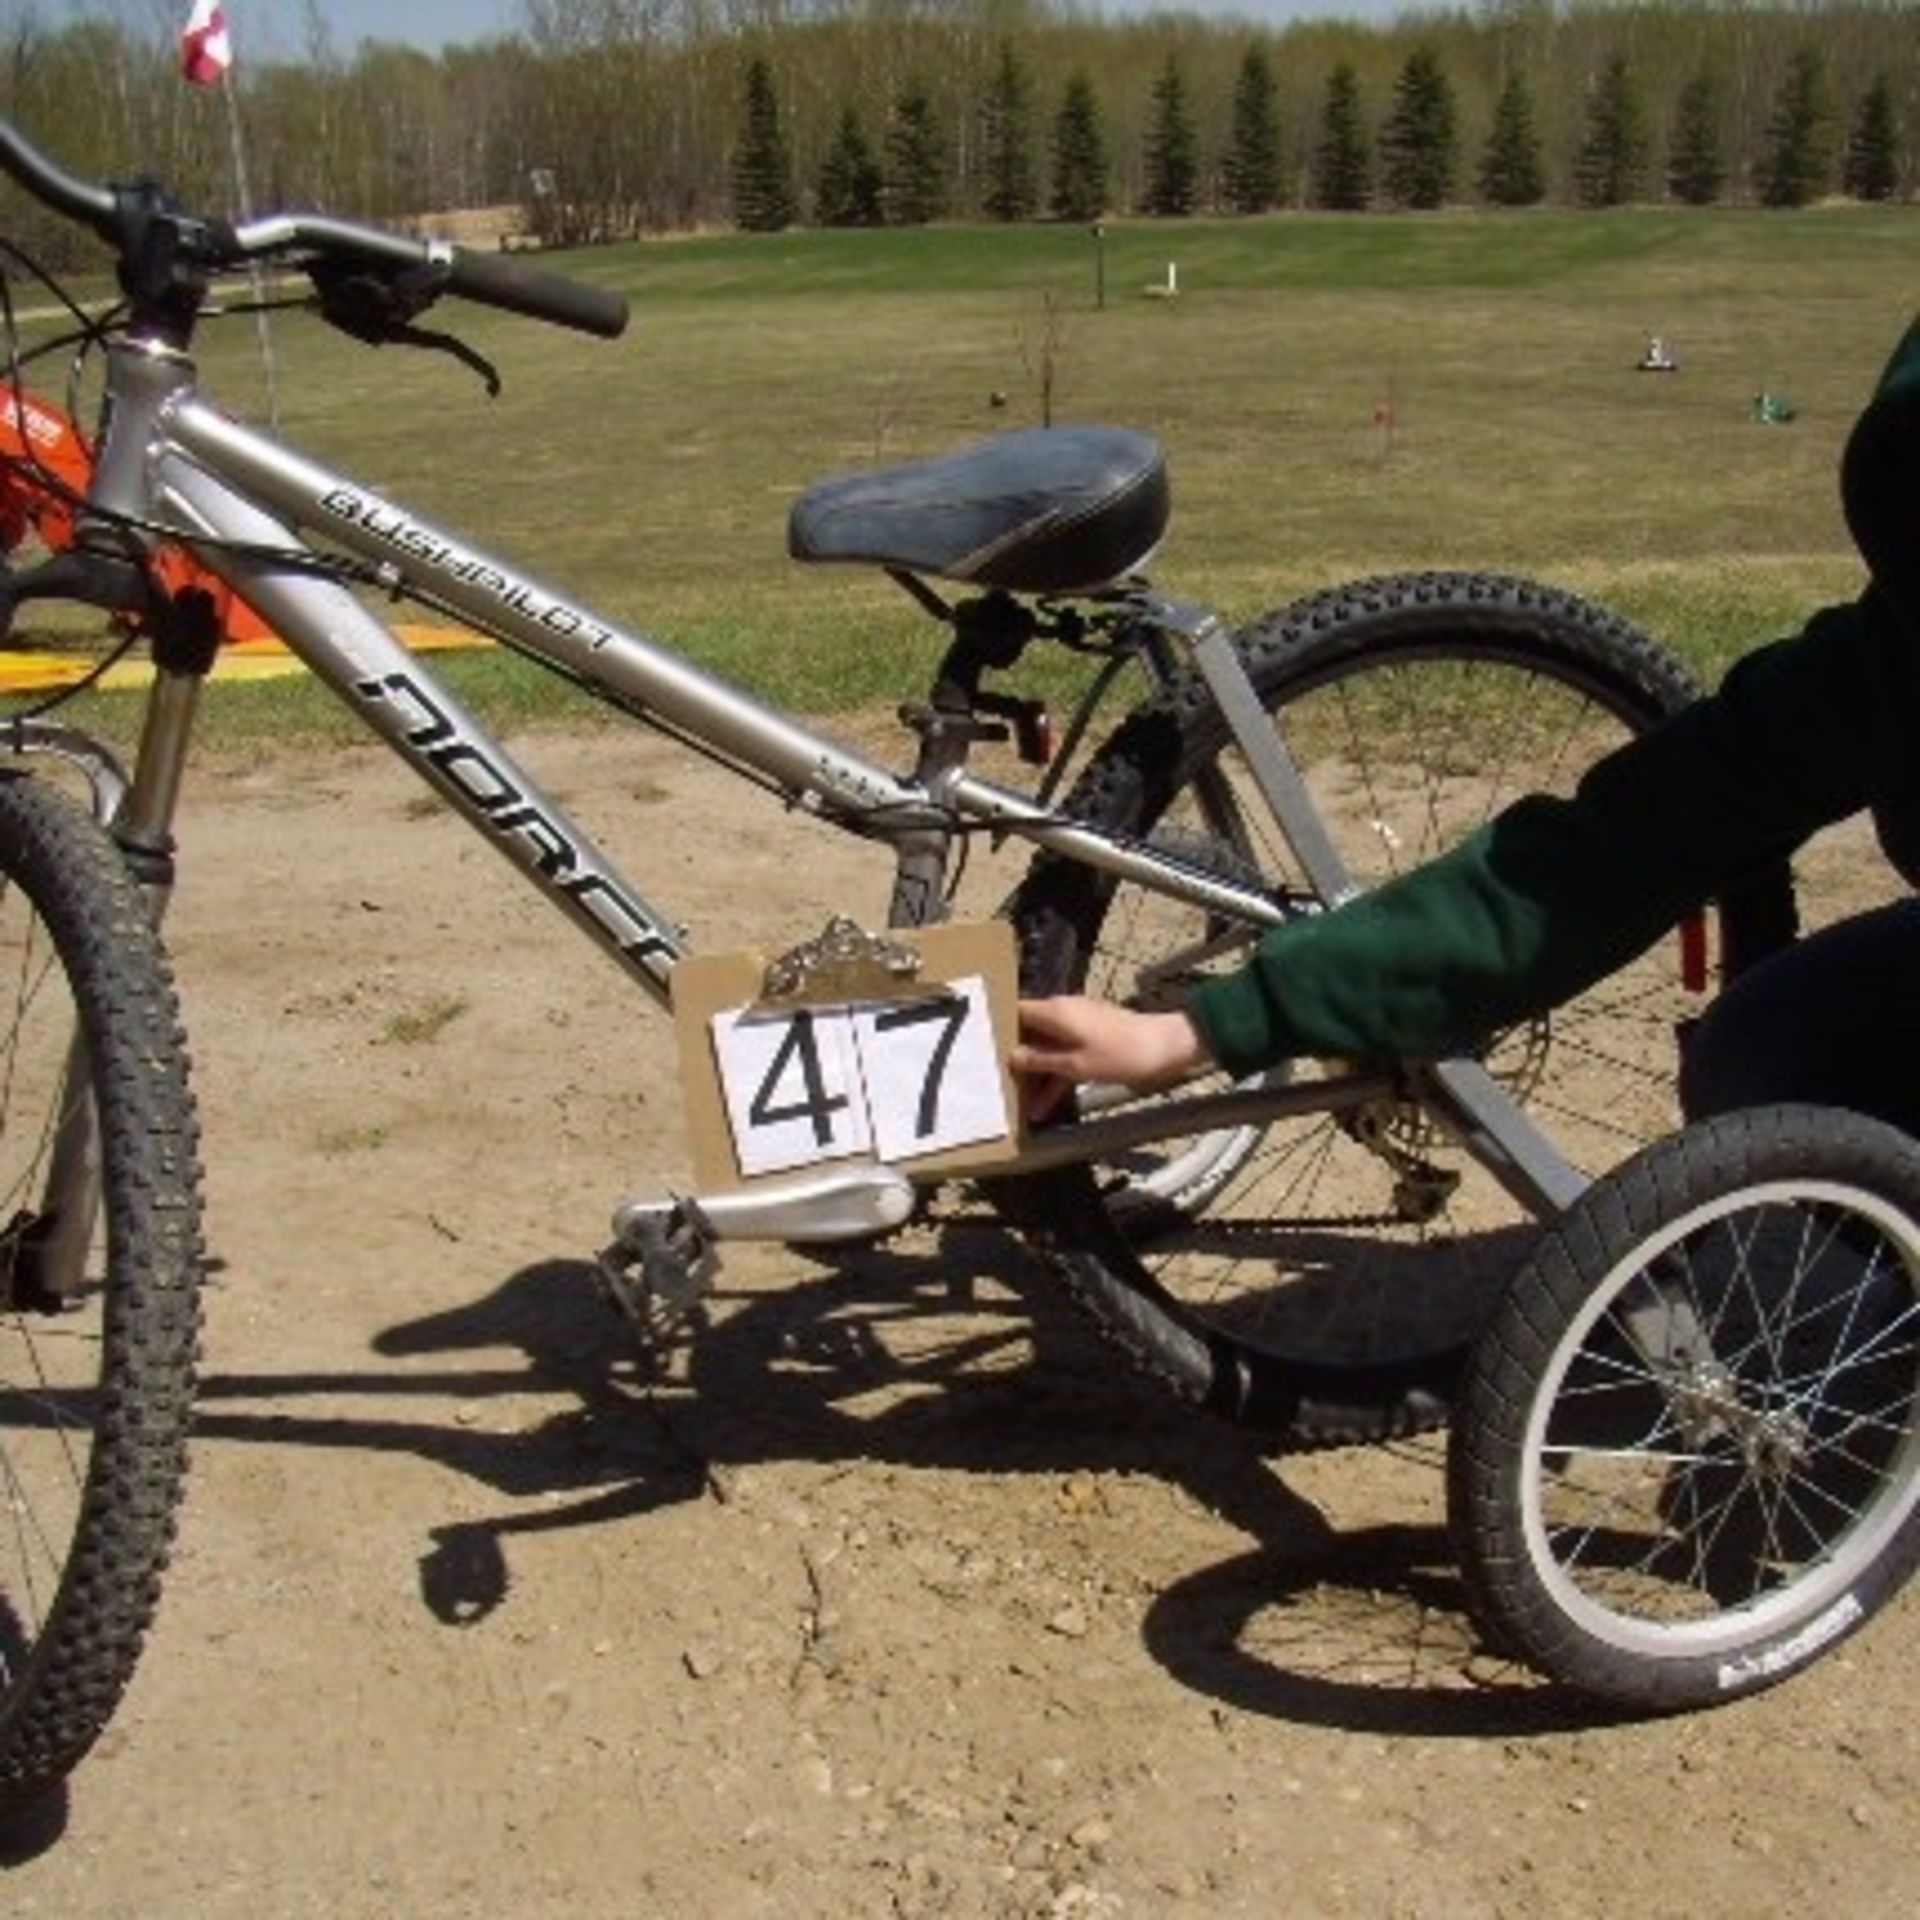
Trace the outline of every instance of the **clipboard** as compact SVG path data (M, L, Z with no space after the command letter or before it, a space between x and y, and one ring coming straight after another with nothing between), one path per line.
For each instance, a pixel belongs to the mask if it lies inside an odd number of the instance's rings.
M816 937L771 957L752 950L688 957L672 973L672 996L688 1142L698 1190L723 1192L808 1167L880 1161L919 1174L972 1174L1015 1158L1024 1143L1018 1089L1008 1063L1017 1032L1017 969L1013 929L1003 920L867 933L838 915ZM770 1157L765 1142L777 1133L786 1138ZM937 1145L956 1126L969 1137ZM788 1146L803 1157L781 1160Z

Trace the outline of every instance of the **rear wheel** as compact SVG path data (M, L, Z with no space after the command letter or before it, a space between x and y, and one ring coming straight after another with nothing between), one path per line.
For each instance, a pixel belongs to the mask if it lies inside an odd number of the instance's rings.
M197 1335L200 1246L196 1131L174 994L146 904L115 847L81 809L37 779L0 775L0 1809L57 1783L105 1728L130 1677L157 1598L182 1484ZM91 1171L51 1186L54 1162Z
M1122 1163L1036 1182L1015 1204L1072 1289L1149 1365L1190 1396L1296 1443L1382 1438L1438 1423L1470 1336L1535 1232L1535 1223L1410 1100L1384 1099L1364 1110L1213 1131ZM1435 856L1524 792L1566 792L1605 753L1698 695L1691 677L1628 624L1579 599L1522 581L1473 575L1420 575L1370 581L1328 592L1262 621L1239 637L1248 671L1356 884L1368 888ZM1563 1008L1493 1038L1484 1061L1574 1164L1596 1173L1673 1125L1674 1024L1698 1006L1708 971L1693 934L1670 941ZM1225 723L1196 675L1127 721L1087 767L1067 810L1288 898L1304 913L1320 906L1275 830ZM1244 962L1259 932L1063 860L1041 859L1014 901L1028 993L1089 991L1141 1006L1177 1005L1198 980ZM1726 945L1763 946L1791 911L1784 871L1723 906ZM1311 1062L1277 1072L1312 1077Z
M1688 1129L1590 1189L1521 1269L1475 1352L1450 1449L1451 1522L1471 1598L1488 1629L1551 1676L1632 1708L1668 1710L1716 1704L1781 1680L1872 1617L1920 1561L1920 1145L1892 1129L1834 1109L1754 1108Z

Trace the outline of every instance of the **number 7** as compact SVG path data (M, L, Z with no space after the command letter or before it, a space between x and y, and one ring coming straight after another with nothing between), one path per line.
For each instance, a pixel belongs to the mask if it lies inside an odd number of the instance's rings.
M874 1018L875 1033L890 1032L937 1022L945 1027L935 1040L919 1092L915 1122L915 1139L923 1139L933 1134L937 1128L940 1094L947 1067L956 1042L971 1010L971 1001L959 994L940 999L917 1001L883 1011Z

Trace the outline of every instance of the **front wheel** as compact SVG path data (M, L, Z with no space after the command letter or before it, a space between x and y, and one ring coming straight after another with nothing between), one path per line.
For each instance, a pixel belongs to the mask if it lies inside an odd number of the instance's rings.
M1073 1291L1149 1366L1186 1395L1292 1444L1377 1440L1440 1422L1471 1337L1537 1224L1410 1098L1382 1098L1364 1109L1205 1132L1154 1154L1030 1184L1008 1202ZM1510 578L1440 573L1369 580L1322 593L1236 636L1251 681L1355 884L1368 889L1439 854L1523 793L1566 793L1601 756L1698 696L1687 672L1626 622L1568 594ZM1675 938L1557 1011L1490 1038L1484 1062L1574 1164L1595 1174L1674 1124L1674 1026L1701 1005L1709 971L1694 935ZM1273 823L1235 741L1197 674L1130 718L1090 763L1066 804L1068 812L1315 911L1319 903ZM1042 858L1014 899L1027 993L1087 991L1141 1006L1176 1006L1202 977L1243 964L1260 932L1063 859ZM1784 869L1721 907L1724 947L1757 950L1791 911ZM1279 1071L1309 1083L1319 1069L1299 1062Z
M1519 1271L1479 1344L1465 1384L1449 1455L1450 1518L1470 1596L1492 1634L1554 1678L1625 1706L1658 1712L1717 1704L1780 1681L1866 1622L1920 1562L1920 1143L1880 1123L1828 1108L1776 1107L1737 1112L1687 1129L1597 1184L1556 1226Z
M103 1731L128 1681L155 1605L181 1489L197 1336L201 1261L196 1127L174 994L147 906L117 849L81 809L37 778L0 774L0 1811L58 1783Z

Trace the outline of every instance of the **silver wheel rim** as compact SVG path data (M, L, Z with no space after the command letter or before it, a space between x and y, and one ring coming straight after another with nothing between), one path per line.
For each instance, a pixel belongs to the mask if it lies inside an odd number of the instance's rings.
M1673 1660L1734 1655L1788 1632L1807 1644L1780 1649L1782 1660L1805 1658L1862 1616L1852 1590L1906 1523L1920 1497L1920 1367L1920 1223L1877 1195L1846 1182L1794 1179L1757 1183L1692 1208L1613 1265L1563 1335L1528 1412L1521 1448L1519 1490L1528 1558L1557 1610L1588 1637L1636 1657ZM1850 1324L1840 1303L1797 1305L1789 1276L1782 1323L1770 1321L1768 1303L1750 1295L1742 1303L1786 1341L1798 1319L1834 1314L1841 1347L1823 1368L1790 1380L1769 1405L1740 1410L1736 1389L1709 1384L1704 1392L1688 1386L1693 1374L1641 1358L1645 1377L1618 1383L1667 1411L1636 1443L1613 1450L1570 1446L1565 1425L1555 1426L1569 1378L1592 1337L1654 1264L1738 1215L1819 1206L1868 1223L1880 1239L1873 1258L1862 1267L1862 1283L1905 1289L1893 1326ZM1709 1468L1732 1477L1732 1489L1695 1516L1700 1523L1723 1527L1737 1500L1773 1507L1776 1546L1790 1529L1825 1537L1822 1550L1784 1558L1779 1577L1757 1579L1749 1596L1691 1618L1654 1616L1604 1597L1605 1575L1623 1574L1685 1591L1670 1569L1688 1557L1683 1530L1659 1535L1640 1565L1621 1568L1583 1558L1606 1516L1590 1511L1578 1526L1549 1519L1549 1509L1578 1511L1560 1493L1598 1461L1684 1482ZM1819 1454L1849 1443L1876 1416L1885 1459L1868 1471L1873 1492L1849 1518L1806 1511L1818 1491L1794 1479ZM1863 1407L1830 1434L1819 1425L1834 1418L1843 1376L1869 1365L1905 1376L1897 1406ZM1836 1246L1838 1226L1806 1237L1807 1273ZM1697 1545L1702 1563L1717 1543L1709 1536ZM1649 1568L1663 1554L1670 1568L1656 1576Z

